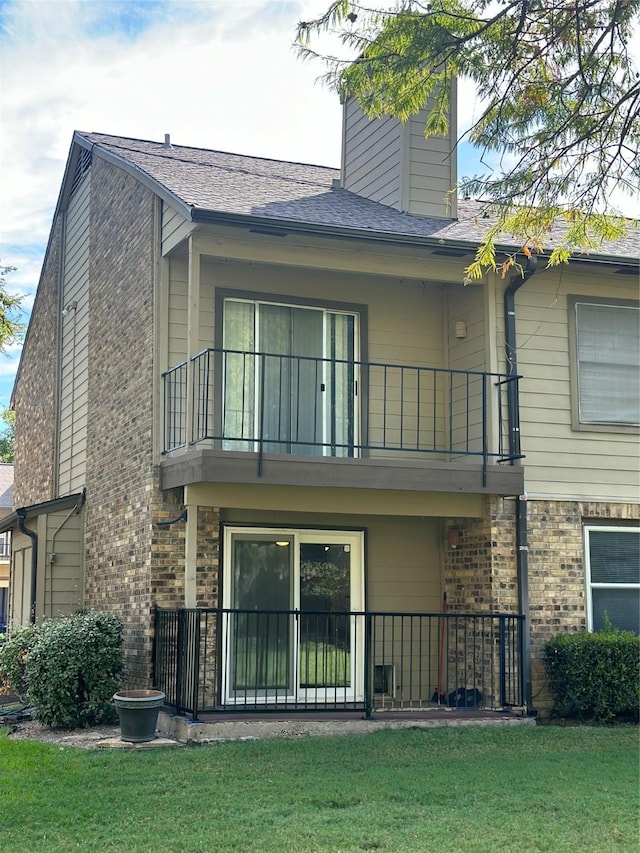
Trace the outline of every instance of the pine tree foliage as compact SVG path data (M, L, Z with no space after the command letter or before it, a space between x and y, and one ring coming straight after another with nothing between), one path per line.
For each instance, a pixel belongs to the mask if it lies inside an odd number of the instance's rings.
M640 0L403 0L382 10L349 0L334 0L322 16L298 24L297 43L301 57L321 59L326 67L324 79L344 97L355 97L368 117L392 116L405 120L427 104L426 136L447 133L451 78L471 78L477 91L479 116L467 132L469 140L482 152L481 161L497 158L500 166L462 180L460 192L490 204L486 236L466 274L479 279L486 269L506 268L496 258L496 244L511 234L529 251L542 252L552 226L562 232L548 255L549 266L565 262L577 251L589 253L638 225L619 215L610 202L613 192L640 196L640 76L634 62L633 38L640 38ZM324 55L316 46L327 33L338 34L349 56Z
M15 270L15 267L7 266L0 266L0 352L4 351L5 347L20 340L24 332L24 325L18 318L18 314L22 300L22 296L9 293L6 289L5 282L6 275Z

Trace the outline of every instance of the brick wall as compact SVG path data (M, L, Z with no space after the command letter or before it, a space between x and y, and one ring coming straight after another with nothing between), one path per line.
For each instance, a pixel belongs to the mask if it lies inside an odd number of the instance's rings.
M19 375L15 390L16 430L14 504L19 507L45 501L54 497L55 481L54 472L56 429L55 411L57 378L57 351L59 312L59 275L61 223L59 218L54 224L31 316L29 331L23 348Z
M89 334L89 423L88 427L85 580L85 605L116 612L124 623L126 681L129 686L148 686L150 675L153 599L173 604L183 591L183 523L159 529L154 520L175 516L183 510L179 496L173 493L162 495L152 453L154 289L155 241L154 195L126 173L94 157L92 172Z
M584 551L583 524L592 521L616 523L640 520L640 505L581 501L529 501L529 581L532 660L532 691L536 708L550 705L550 697L546 688L546 677L541 659L541 647L549 639L559 632L585 630L586 626L586 581Z
M542 645L556 633L586 629L586 591L583 525L590 521L617 523L640 519L640 505L579 501L547 501L529 500L528 505L528 558L530 631L532 662L532 691L534 707L543 708L550 704L541 652ZM444 581L450 611L487 612L491 610L514 613L518 611L517 569L515 539L515 503L513 499L488 498L482 519L449 519L446 524L445 544L450 530L458 533L458 547L453 550L445 546Z
M218 603L219 579L219 548L220 514L218 509L210 507L198 507L198 544L196 586L196 606L207 607L215 607Z

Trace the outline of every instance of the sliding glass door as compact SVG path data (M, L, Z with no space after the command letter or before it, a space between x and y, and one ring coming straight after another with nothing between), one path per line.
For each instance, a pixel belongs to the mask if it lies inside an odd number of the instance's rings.
M267 703L274 701L342 702L359 698L362 693L363 625L351 612L363 609L362 532L227 529L225 534L224 597L223 665L225 702L238 704Z
M358 376L355 363L358 344L357 315L315 308L229 298L224 300L223 410L224 449L257 450L259 444L264 452L312 455L353 456L357 441L358 417L356 406Z

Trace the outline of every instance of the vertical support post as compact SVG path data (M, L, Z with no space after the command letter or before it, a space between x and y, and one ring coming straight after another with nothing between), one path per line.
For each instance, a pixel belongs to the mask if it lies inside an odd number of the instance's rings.
M185 568L184 591L184 607L189 608L196 608L197 572L197 536L198 504L190 503L189 486L186 485L184 501L187 508L187 516L185 528Z
M372 614L365 612L364 617L365 621L364 678L365 714L366 719L371 719L373 708L373 694L374 682L373 675L372 642L373 638L372 623Z
M264 429L265 383L266 364L265 361L266 356L262 354L259 359L260 369L260 400L259 423L259 433L258 440L259 444L258 461L258 477L262 477L263 467L263 457L264 441L263 437Z
M191 711L193 720L198 719L199 704L200 669L201 633L201 614L198 609L193 609L190 614L193 624L192 637L193 647L191 659L192 673L191 672L192 684Z
M175 692L176 710L179 715L184 710L183 693L185 658L184 650L185 634L184 626L185 614L184 609L177 611L177 627L176 650L175 673Z
M506 642L505 619L505 615L499 615L499 678L500 704L503 708L507 705L506 696Z
M193 439L195 416L197 409L197 402L194 397L195 379L194 372L195 366L192 360L199 350L200 282L200 255L194 244L194 238L190 235L188 245L188 276L187 319L187 363L186 426L185 442L187 446Z

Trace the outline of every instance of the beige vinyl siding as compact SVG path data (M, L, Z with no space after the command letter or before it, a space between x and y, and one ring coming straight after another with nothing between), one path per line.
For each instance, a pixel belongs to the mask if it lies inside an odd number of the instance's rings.
M89 250L90 176L89 172L79 185L70 200L67 212L64 240L64 259L61 303L66 312L61 319L60 416L60 430L58 464L58 491L61 496L81 489L86 482L86 460L88 380Z
M180 243L187 238L194 228L194 224L184 217L184 215L176 210L166 203L163 203L162 212L161 241L161 247L162 255L165 256Z
M451 137L452 128L455 132L455 120L451 123L449 136L424 138L424 129L427 111L423 110L408 121L405 132L409 134L408 176L407 180L408 194L407 203L402 206L414 215L438 217L456 217L455 196L450 193L457 185L456 156L452 152L456 139Z
M83 606L83 513L71 512L67 509L50 513L43 517L46 521L46 567L39 566L39 588L38 612L47 618L56 618L70 615Z
M638 501L640 478L640 445L637 432L612 429L574 430L572 423L571 360L574 356L570 347L567 297L571 295L638 300L637 281L610 273L585 271L572 264L569 269L542 271L530 279L516 294L516 315L518 342L518 371L523 377L520 388L522 445L527 491L533 497L582 498ZM502 317L502 292L499 287L496 305L498 316ZM501 321L498 337L503 342L503 327Z
M9 603L8 624L13 630L30 622L31 589L31 555L32 551L31 538L14 530L12 536L12 554L11 581L9 589Z
M354 99L349 99L345 105L343 137L344 153L343 184L346 189L381 203L400 209L401 199L400 167L401 159L401 126L397 120L389 118L368 120Z
M451 285L447 288L447 331L448 365L452 371L486 371L486 329L485 302L483 288L475 286ZM477 451L482 449L483 384L481 377L472 377L468 379L463 375L455 375L452 390L454 406L461 410L469 400L469 418L461 418L452 425L452 448L464 453L469 447ZM493 403L494 389L491 383L484 388L488 418ZM464 324L465 338L456 338L456 326L459 322Z
M55 618L71 615L83 606L83 513L71 512L67 509L38 516L28 521L28 527L37 533L38 561L37 570L35 615L38 622L45 618ZM32 592L32 541L28 536L13 530L12 562L9 611L9 621L13 628L29 623Z
M169 276L168 317L168 348L167 363L168 367L173 367L186 359L187 355L188 289L188 264L186 259L173 257L170 261Z

